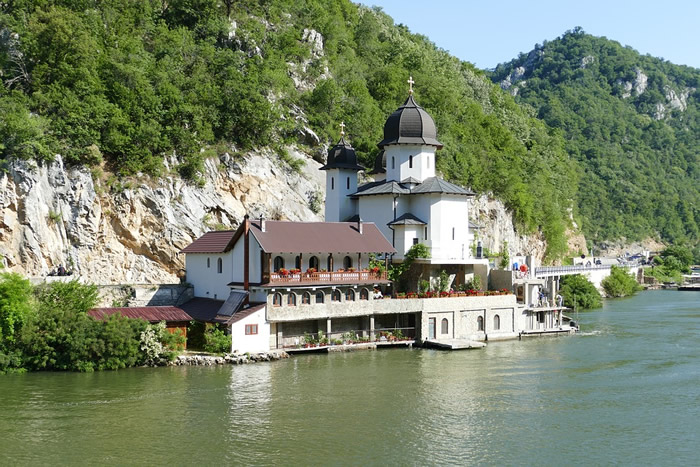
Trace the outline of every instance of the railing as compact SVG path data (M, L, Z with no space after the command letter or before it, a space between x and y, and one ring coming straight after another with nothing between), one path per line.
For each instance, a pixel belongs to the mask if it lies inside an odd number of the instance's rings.
M584 265L562 266L540 267L535 268L535 277L550 276L565 275L597 270L608 270L613 266L608 264L606 265L592 265L588 266ZM629 268L634 267L636 265L618 264L617 267L624 268Z
M341 272L288 273L290 274L270 273L270 283L302 283L307 282L330 283L342 283L369 282L377 280L387 280L386 272L358 271L345 271Z

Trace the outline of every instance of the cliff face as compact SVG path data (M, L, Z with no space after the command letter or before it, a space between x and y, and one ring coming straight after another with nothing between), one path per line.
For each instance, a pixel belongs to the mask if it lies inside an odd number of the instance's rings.
M7 172L0 176L0 252L5 268L32 277L43 277L61 264L85 280L100 284L129 283L176 283L184 273L184 257L177 254L179 250L208 230L236 228L246 214L277 219L300 220L320 220L317 207L322 206L323 174L317 170L320 164L292 150L292 157L303 159L304 167L297 172L287 168L271 154L253 152L235 158L227 154L207 161L203 187L187 184L178 177L170 176L155 180L145 177L124 182L112 180L112 188L108 189L103 180L94 180L90 170L65 167L59 157L52 163L37 167L34 162L16 161L9 164Z

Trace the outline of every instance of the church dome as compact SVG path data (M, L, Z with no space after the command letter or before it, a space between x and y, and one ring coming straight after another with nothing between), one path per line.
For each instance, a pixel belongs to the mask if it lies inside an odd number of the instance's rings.
M382 150L376 157L374 163L373 170L368 175L376 175L386 173L386 153Z
M395 112L390 115L385 124L384 129L384 139L377 145L383 149L386 145L399 144L424 145L436 146L439 150L443 145L437 139L437 130L433 119L425 110L416 103L412 95L409 95L408 99Z
M357 163L357 157L354 149L342 136L338 143L329 149L326 164L319 170L342 169L346 169L358 171L365 169Z

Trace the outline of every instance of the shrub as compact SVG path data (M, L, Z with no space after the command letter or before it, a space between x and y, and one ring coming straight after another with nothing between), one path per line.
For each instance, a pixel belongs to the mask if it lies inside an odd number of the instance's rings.
M562 278L560 293L564 297L564 302L567 307L572 307L588 309L598 308L602 306L602 302L600 294L593 284L587 278L582 275L569 275Z
M204 348L206 352L221 354L231 352L232 343L230 335L227 335L225 331L217 326L208 326L204 334L205 343Z
M608 297L623 297L632 295L642 289L633 276L627 273L624 269L612 266L610 276L606 277L602 282L602 286Z

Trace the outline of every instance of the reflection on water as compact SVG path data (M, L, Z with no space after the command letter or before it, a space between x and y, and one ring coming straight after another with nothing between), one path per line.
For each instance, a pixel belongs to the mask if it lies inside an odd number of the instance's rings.
M600 464L689 465L697 463L694 451L700 429L700 356L698 350L700 323L697 293L660 291L644 293L632 299L608 302L603 310L580 314L583 332L577 336L490 343L486 349L456 352L409 349L302 356L279 362L232 367L187 367L127 370L89 374L31 374L0 377L0 464L169 464L358 465L493 464L596 465Z

